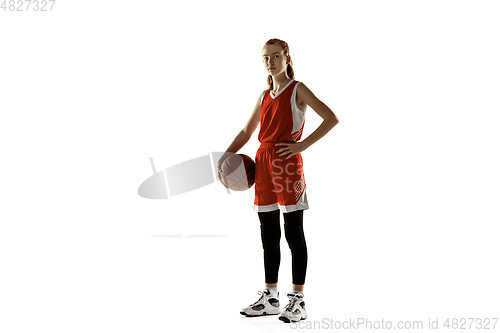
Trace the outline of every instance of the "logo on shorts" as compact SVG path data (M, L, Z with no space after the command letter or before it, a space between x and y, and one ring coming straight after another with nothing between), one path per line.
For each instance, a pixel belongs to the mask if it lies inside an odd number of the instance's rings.
M281 193L285 191L287 193L291 193L295 192L296 200L298 200L302 194L305 187L305 181L302 167L303 163L297 162L292 161L283 166L284 159L273 159L272 163L273 167L273 177L272 181L275 188L271 191Z

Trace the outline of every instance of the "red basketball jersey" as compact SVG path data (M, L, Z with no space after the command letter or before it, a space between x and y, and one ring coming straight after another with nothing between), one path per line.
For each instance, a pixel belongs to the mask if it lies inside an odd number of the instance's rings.
M293 79L274 96L270 90L265 90L262 94L261 100L260 123L260 129L258 139L261 143L296 142L300 140L302 134L305 121L305 116L306 106L303 107L296 104L296 99L297 87L300 82Z

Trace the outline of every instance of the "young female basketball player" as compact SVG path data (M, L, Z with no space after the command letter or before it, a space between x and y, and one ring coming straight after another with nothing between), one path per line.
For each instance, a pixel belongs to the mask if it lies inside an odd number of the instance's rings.
M260 94L251 117L241 132L238 134L219 161L219 173L223 162L228 155L238 152L249 140L260 122L259 140L261 144L255 156L255 193L254 210L258 212L264 256L265 280L265 288L261 291L259 300L239 312L244 315L253 316L280 314L279 319L288 322L295 322L306 318L303 289L305 280L307 263L307 251L303 228L303 211L309 208L306 193L306 185L302 165L301 153L329 132L339 121L333 112L323 103L302 83L294 79L294 73L287 43L278 39L269 39L262 49L262 60L268 74L268 89ZM293 291L286 294L290 301L281 313L277 289L278 272L280 263L280 209L283 213L285 236L292 255L292 267ZM310 136L299 142L304 127L307 104L325 120Z

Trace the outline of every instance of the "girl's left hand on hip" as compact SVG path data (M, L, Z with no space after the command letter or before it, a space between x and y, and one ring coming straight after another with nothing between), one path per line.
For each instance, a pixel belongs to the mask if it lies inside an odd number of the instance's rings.
M274 145L279 146L286 146L276 151L276 153L278 153L283 152L278 156L283 156L289 154L286 158L287 159L291 158L292 156L301 152L305 150L305 147L302 142L298 142L294 143L277 143Z

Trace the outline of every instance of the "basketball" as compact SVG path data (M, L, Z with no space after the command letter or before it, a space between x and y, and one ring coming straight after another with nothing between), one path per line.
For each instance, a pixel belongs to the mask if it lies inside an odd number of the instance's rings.
M249 156L242 154L234 154L225 159L221 166L222 172L220 175L220 180L225 187L235 191L243 191L252 187L254 183L255 167L255 163Z

